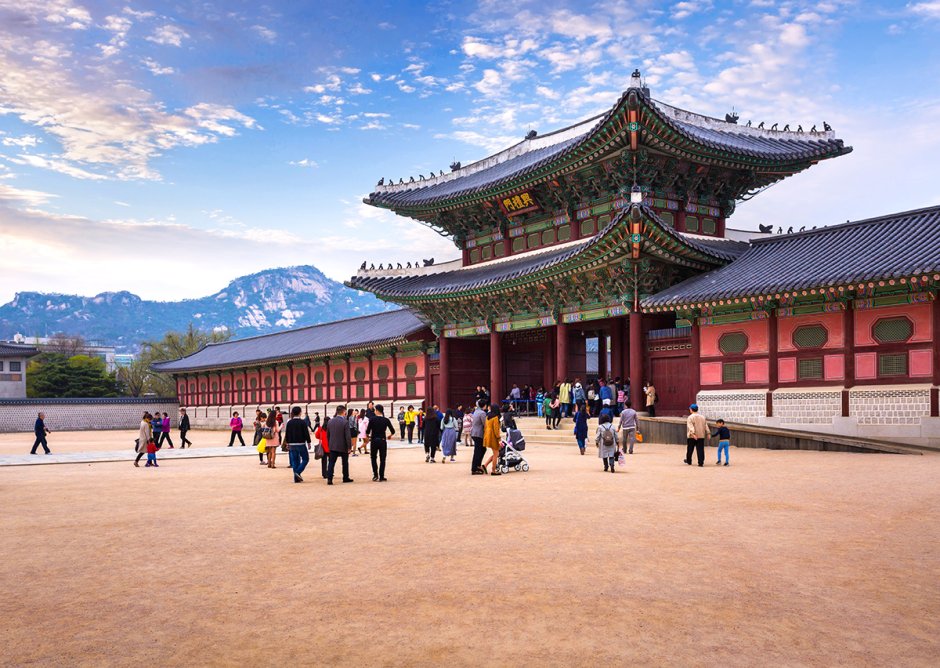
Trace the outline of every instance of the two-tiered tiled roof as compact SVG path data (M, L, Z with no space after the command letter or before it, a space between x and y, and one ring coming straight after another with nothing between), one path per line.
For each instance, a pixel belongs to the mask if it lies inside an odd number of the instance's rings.
M265 335L210 344L193 354L177 360L157 363L151 366L155 371L169 373L225 368L248 364L271 363L331 354L337 354L404 343L408 337L427 328L410 310L402 309Z
M10 357L14 356L31 357L39 354L40 350L34 346L11 342L0 342L0 356Z
M753 241L749 249L731 264L711 272L694 277L643 300L644 308L670 309L712 301L763 296L774 297L786 291L798 291L861 284L874 281L908 281L912 278L930 276L931 281L940 271L940 206L905 212L798 233L781 235Z

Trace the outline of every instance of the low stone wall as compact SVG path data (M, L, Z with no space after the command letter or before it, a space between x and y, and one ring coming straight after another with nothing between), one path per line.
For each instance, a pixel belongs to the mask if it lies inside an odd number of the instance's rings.
M901 444L846 437L837 435L751 425L729 422L727 424L731 432L731 442L733 447L781 450L808 450L871 453L912 454L923 454L918 450L912 449ZM640 430L646 442L686 445L686 420L682 418L644 418L640 417ZM717 446L717 438L706 439L706 446Z
M246 424L246 430L254 418L256 410L267 410L271 405L247 405L186 407L193 428L214 429L228 429L232 414L237 411ZM316 413L320 414L321 420L334 416L337 405L342 405L352 409L365 409L368 401L354 400L347 404L342 402L319 402L292 404L291 403L275 404L275 406L280 407L286 419L294 405L299 405L313 420ZM374 402L383 406L386 416L395 423L398 410L409 406L420 407L422 399L415 398L396 400L378 400Z
M144 411L169 413L175 431L178 423L178 404L176 399L158 398L112 398L106 399L38 399L0 400L0 433L32 432L38 413L43 411L47 427L53 431L137 429Z
M711 421L720 417L728 421L770 427L779 427L855 438L885 440L940 449L940 417L931 416L931 385L885 385L881 386L858 386L848 390L848 416L842 416L842 387L777 389L772 393L773 417L768 417L766 413L767 390L732 391L710 390L699 392L696 399L702 413Z

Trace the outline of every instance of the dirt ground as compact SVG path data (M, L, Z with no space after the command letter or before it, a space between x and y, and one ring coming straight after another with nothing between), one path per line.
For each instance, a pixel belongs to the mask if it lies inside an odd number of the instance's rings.
M531 471L494 478L468 475L469 450L461 448L457 465L426 464L419 450L392 450L386 483L372 483L367 458L352 459L354 484L326 487L313 461L303 484L292 484L289 469L268 470L249 457L168 461L158 469L135 468L129 463L0 467L0 629L2 665L459 665L667 665L936 666L940 655L940 455L906 456L731 449L732 466L715 468L710 447L706 468L686 467L676 446L647 445L614 475L602 473L599 459L562 446L530 446ZM128 434L97 432L102 449L119 449ZM0 437L4 453L13 435Z
M124 449L131 450L138 435L138 429L133 430L83 431L55 431L47 437L48 444L52 452L61 454L79 452L111 451ZM0 455L29 453L35 440L34 433L10 433L0 434ZM227 446L230 436L230 431L206 430L193 430L188 433L188 438L196 448ZM178 432L175 428L171 433L171 438L177 448L181 444ZM253 432L247 430L243 436L250 447ZM43 452L40 445L36 451ZM235 447L240 447L236 438Z

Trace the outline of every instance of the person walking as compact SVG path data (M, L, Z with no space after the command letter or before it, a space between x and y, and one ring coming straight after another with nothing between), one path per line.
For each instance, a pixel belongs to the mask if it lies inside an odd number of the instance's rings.
M572 393L572 399L576 405L580 404L582 407L587 408L586 394L579 378L576 378ZM590 415L589 409L586 414Z
M615 473L615 467L618 451L618 435L612 424L612 419L609 413L604 413L599 416L599 423L595 435L595 442L598 448L598 456L603 460L605 473L608 469L611 473Z
M41 444L46 455L51 454L46 438L51 432L46 426L44 421L45 417L44 412L39 412L36 420L34 424L34 430L35 440L30 453L34 455L37 454L37 449Z
M329 448L328 435L326 424L317 424L316 428L315 435L318 440L320 452L318 453L321 465L321 472L322 478L326 480L328 477Z
M486 420L486 413L483 409L484 403L481 399L478 403L471 417L471 424L470 433L474 448L471 466L471 473L474 475L481 475L486 474L486 470L482 466L483 458L485 454L484 439Z
M692 458L693 450L695 450L699 467L704 467L704 441L709 432L706 419L698 412L698 405L694 403L689 406L690 414L687 419L687 454L684 462L688 465L692 464Z
M232 414L230 422L231 435L230 436L230 441L227 447L233 447L234 442L237 437L241 445L243 448L246 444L242 436L243 422L237 411Z
M552 410L551 406L553 401L551 393L547 392L544 395L542 403L542 414L545 419L545 426L548 430L552 429Z
M716 435L719 439L716 465L721 465L721 454L724 450L725 458L724 466L729 466L730 430L726 427L723 419L718 419L716 422L716 431L711 434L714 438Z
M655 405L658 398L656 389L651 381L645 386L644 391L646 399L646 410L650 417L655 417Z
M285 441L288 445L295 483L303 483L302 474L309 462L309 450L311 442L311 436L305 420L301 417L301 406L294 406L290 412L291 418L286 424L284 430Z
M405 410L402 408L400 408L397 415L397 419L399 426L400 440L404 440L406 436L406 429Z
M276 468L276 457L277 453L279 432L275 412L269 409L266 419L264 428L262 430L262 437L266 443L267 466L272 469Z
M170 449L174 449L174 445L171 436L171 422L169 416L165 411L162 415L158 412L154 418L156 420L160 420L162 429L161 439L157 446L160 447L165 443L169 444Z
M413 435L417 416L412 405L409 405L404 415L405 428L407 429L408 444L412 444L413 440Z
M355 409L350 409L347 415L348 426L350 431L351 447L350 452L352 457L358 457L357 446L359 432L358 417L359 411Z
M569 413L569 407L572 387L569 379L564 379L559 386L559 398L561 413L561 417L568 417Z
M632 407L632 402L626 401L620 415L619 430L622 436L621 442L624 449L628 449L628 454L633 454L633 450L636 440L637 426L638 428L637 417L637 413Z
M426 454L426 462L435 463L437 450L440 444L441 434L441 420L443 416L439 412L438 408L435 404L424 417L424 446Z
M151 427L153 440L158 450L161 446L162 436L163 429L159 411L154 414L151 414Z
M574 425L574 433L581 455L585 455L586 441L588 434L588 413L584 404L579 402L575 404Z
M457 408L453 412L453 416L457 422L457 443L461 442L463 430L463 423L464 413L462 404L458 404Z
M363 454L368 455L369 451L368 447L370 440L368 433L368 427L370 420L374 415L374 407L371 401L368 408L364 411L361 411L358 418L358 450Z
M137 456L134 461L134 466L139 468L139 462L144 455L148 455L148 467L149 465L148 444L153 441L151 423L151 417L150 413L145 411L142 417L139 427L139 432L136 446Z
M181 449L185 448L187 444L192 448L193 443L187 439L187 434L190 429L190 420L185 408L180 408L179 431L181 442Z
M500 447L500 414L499 407L495 404L490 404L490 410L486 415L486 421L484 427L484 434L483 443L484 447L490 450L490 456L483 465L484 471L492 461L492 470L491 475L500 475L498 463Z
M557 393L553 393L550 406L551 410L551 428L557 430L560 424L562 415L561 414L561 403Z
M451 462L455 461L457 443L459 436L459 428L460 422L452 410L448 409L445 414L441 422L441 439L442 463L446 463L448 456Z
M256 409L256 414L253 423L254 430L253 445L257 450L259 457L259 465L265 465L266 443L262 445L263 438L262 433L265 427L265 416L262 411Z
M385 474L387 451L387 436L394 437L395 430L390 420L384 416L384 406L379 404L374 407L374 414L369 420L367 431L371 445L371 461L373 473L373 482L383 482L387 481Z
M349 455L352 448L351 434L348 421L346 417L346 407L341 405L336 408L335 415L327 423L327 435L330 446L327 474L327 484L332 486L337 458L342 461L342 483L350 483L354 481L349 476Z
M418 444L424 444L424 435L426 423L426 415L423 407L420 407L417 412L416 418L417 440Z
M473 445L471 436L472 422L472 412L466 412L462 419L462 428L461 432L464 446L469 447Z

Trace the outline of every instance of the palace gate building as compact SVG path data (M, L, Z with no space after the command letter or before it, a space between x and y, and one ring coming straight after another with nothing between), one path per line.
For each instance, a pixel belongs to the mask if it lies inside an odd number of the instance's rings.
M211 346L193 356L156 366L177 376L182 404L197 406L312 403L385 399L390 402L469 403L476 385L486 385L496 399L505 396L512 384L552 386L557 380L598 376L629 378L633 389L652 381L660 393L659 414L681 414L696 400L709 418L940 444L938 409L940 308L935 304L940 278L940 207L826 227L809 212L796 219L773 221L783 234L743 232L726 225L737 204L786 177L851 151L829 128L768 129L696 115L652 99L635 71L630 87L607 113L551 134L529 136L511 148L464 167L456 162L448 173L379 184L365 202L412 218L451 238L459 252L457 260L403 268L365 263L346 284L405 307L401 311Z

